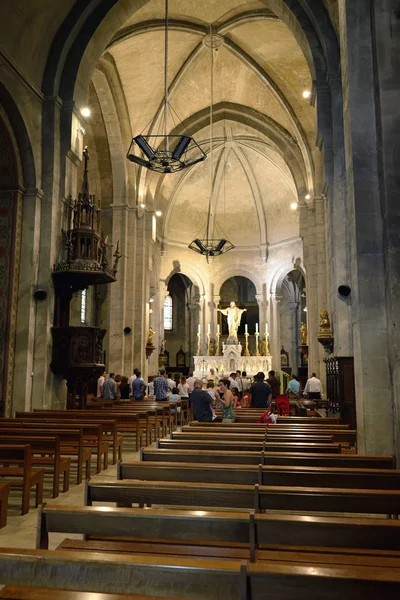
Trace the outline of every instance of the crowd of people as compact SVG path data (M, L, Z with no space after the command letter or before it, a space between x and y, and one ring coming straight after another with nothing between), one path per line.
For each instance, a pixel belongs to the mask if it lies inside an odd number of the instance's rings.
M176 402L180 399L188 399L193 406L194 418L199 421L213 421L216 417L215 409L221 410L223 422L233 422L236 418L236 410L243 408L269 408L273 399L276 400L281 394L281 383L273 370L269 371L267 380L263 372L258 372L251 380L244 371L237 370L226 377L219 378L213 367L204 379L196 379L191 372L188 378L177 373L174 375L161 368L157 377L149 377L147 383L142 379L140 370L136 369L130 378L111 372L107 378L105 371L99 378L97 384L97 397L106 400L127 400L142 401L146 399L158 401L165 401ZM292 375L284 394L289 399L300 399L302 394L311 399L322 399L322 385L314 372L306 384L303 392L296 376Z

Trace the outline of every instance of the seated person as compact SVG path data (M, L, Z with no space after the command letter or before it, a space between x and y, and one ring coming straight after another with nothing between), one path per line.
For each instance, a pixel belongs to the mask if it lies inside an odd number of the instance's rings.
M168 399L169 402L178 402L180 398L178 392L178 388L176 387L174 387ZM171 409L171 414L175 414L176 412L176 410L175 409ZM177 412L179 413L181 409L181 407L177 407Z

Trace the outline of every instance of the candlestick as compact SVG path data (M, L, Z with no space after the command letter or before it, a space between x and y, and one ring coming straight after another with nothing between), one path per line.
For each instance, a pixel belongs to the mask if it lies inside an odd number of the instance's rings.
M217 340L216 345L216 356L221 356L220 349L220 336L219 325L218 325L216 337Z
M257 328L255 335L255 351L253 355L254 356L260 356L259 349L258 350L259 340L258 325Z
M249 335L247 331L246 331L244 335L245 335L245 348L243 354L245 356L250 356L249 348L248 345L248 341ZM246 328L247 330L247 326L246 324Z
M201 356L201 341L200 324L199 326L199 330L197 334L198 341L197 350L197 356Z

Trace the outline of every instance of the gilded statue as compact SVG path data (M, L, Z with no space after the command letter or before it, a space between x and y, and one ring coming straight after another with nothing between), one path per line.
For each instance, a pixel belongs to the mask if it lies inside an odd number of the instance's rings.
M153 346L153 338L154 330L150 327L148 334L147 343L146 345L151 346Z
M215 346L214 339L210 338L207 351L207 356L215 356Z
M268 340L266 336L264 335L261 342L261 355L264 356L268 356L270 355L269 350Z
M331 326L328 311L326 310L320 310L320 318L319 333L318 337L331 337L332 335Z
M237 332L240 325L241 318L242 314L248 309L241 309L236 306L235 302L232 301L227 309L219 309L217 310L227 317L229 332L229 338L237 338Z
M308 340L307 327L306 323L302 323L300 330L301 341L301 345L304 346L308 345Z

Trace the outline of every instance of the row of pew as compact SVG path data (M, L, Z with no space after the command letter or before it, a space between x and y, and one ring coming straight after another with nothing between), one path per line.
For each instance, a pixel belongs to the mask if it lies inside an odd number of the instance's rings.
M2 583L13 585L24 583L42 588L55 587L81 591L79 599L86 600L85 593L101 592L101 600L129 598L219 598L247 600L269 599L348 598L376 598L380 593L398 596L400 589L400 475L393 457L354 454L355 432L336 421L290 417L270 426L248 422L203 424L192 422L175 432L174 427L152 447L142 447L138 461L117 460L117 481L86 480L85 507L43 504L38 517L37 550L2 550ZM48 549L53 533L81 535L82 539L67 536L54 551ZM40 597L48 597L44 588Z
M52 410L36 410L32 412L17 412L15 418L0 418L0 528L6 526L10 489L16 488L22 491L21 514L29 513L31 490L35 489L35 508L43 502L45 476L51 479L52 498L58 497L61 492L69 491L71 467L76 467L76 485L90 477L92 457L96 460L95 473L108 469L109 453L111 464L122 458L123 437L132 437L136 448L148 444L158 436L165 435L175 427L179 416L181 425L189 420L188 403L184 401L179 403L179 411L171 403L140 403L120 405L117 410L99 405L99 410L76 411Z

